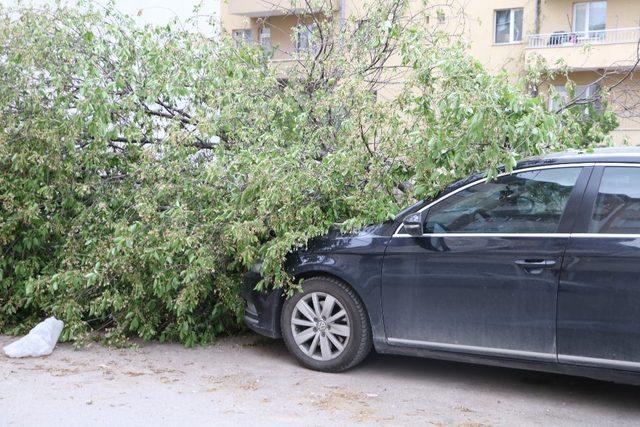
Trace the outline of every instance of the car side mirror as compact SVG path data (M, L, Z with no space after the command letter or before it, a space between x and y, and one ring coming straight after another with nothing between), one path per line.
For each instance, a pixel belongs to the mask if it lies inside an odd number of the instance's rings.
M403 225L405 233L410 235L414 237L419 237L424 235L423 230L424 222L426 218L426 211L423 211L410 214L403 219Z

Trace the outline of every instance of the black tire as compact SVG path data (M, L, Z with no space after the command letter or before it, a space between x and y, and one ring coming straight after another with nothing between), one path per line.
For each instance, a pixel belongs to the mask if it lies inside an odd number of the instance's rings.
M304 289L285 301L281 314L281 326L283 338L288 349L304 367L324 372L341 372L351 368L360 363L372 350L372 335L367 313L361 300L349 286L337 279L325 276L317 276L305 280L302 287ZM319 292L333 296L342 306L346 312L349 320L350 335L342 353L330 360L318 360L311 357L301 349L295 341L291 322L296 305L303 298L315 292Z

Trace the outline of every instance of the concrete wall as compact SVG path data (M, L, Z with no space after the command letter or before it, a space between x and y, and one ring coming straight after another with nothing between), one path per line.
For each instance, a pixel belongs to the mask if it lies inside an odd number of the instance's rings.
M577 85L590 85L597 81L603 87L611 87L615 86L608 95L609 99L610 107L617 115L619 122L619 128L612 134L615 145L622 145L626 143L633 145L640 145L640 73L636 73L629 76L625 73L609 74L603 80L601 72L597 71L581 71L569 73L569 78ZM565 85L567 80L565 76L559 76L551 82L554 85Z

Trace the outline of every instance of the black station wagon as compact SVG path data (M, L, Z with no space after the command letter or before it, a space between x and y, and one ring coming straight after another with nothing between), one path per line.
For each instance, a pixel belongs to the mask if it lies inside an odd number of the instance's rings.
M334 233L311 241L305 249L291 253L286 268L297 279L304 279L301 292L286 300L280 291L260 293L253 290L260 273L247 274L243 296L246 300L245 321L250 328L266 336L283 338L288 348L303 365L316 370L335 372L350 368L364 359L373 347L377 352L410 355L570 374L640 385L640 149L606 149L588 153L569 152L521 161L512 173L505 173L488 182L481 174L451 185L433 200L426 200L399 213L396 219L349 235Z

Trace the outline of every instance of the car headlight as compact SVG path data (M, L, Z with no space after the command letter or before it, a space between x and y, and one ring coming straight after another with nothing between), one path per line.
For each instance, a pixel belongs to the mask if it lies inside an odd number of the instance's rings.
M262 269L263 262L262 261L258 261L251 267L250 271L253 273L260 274Z

